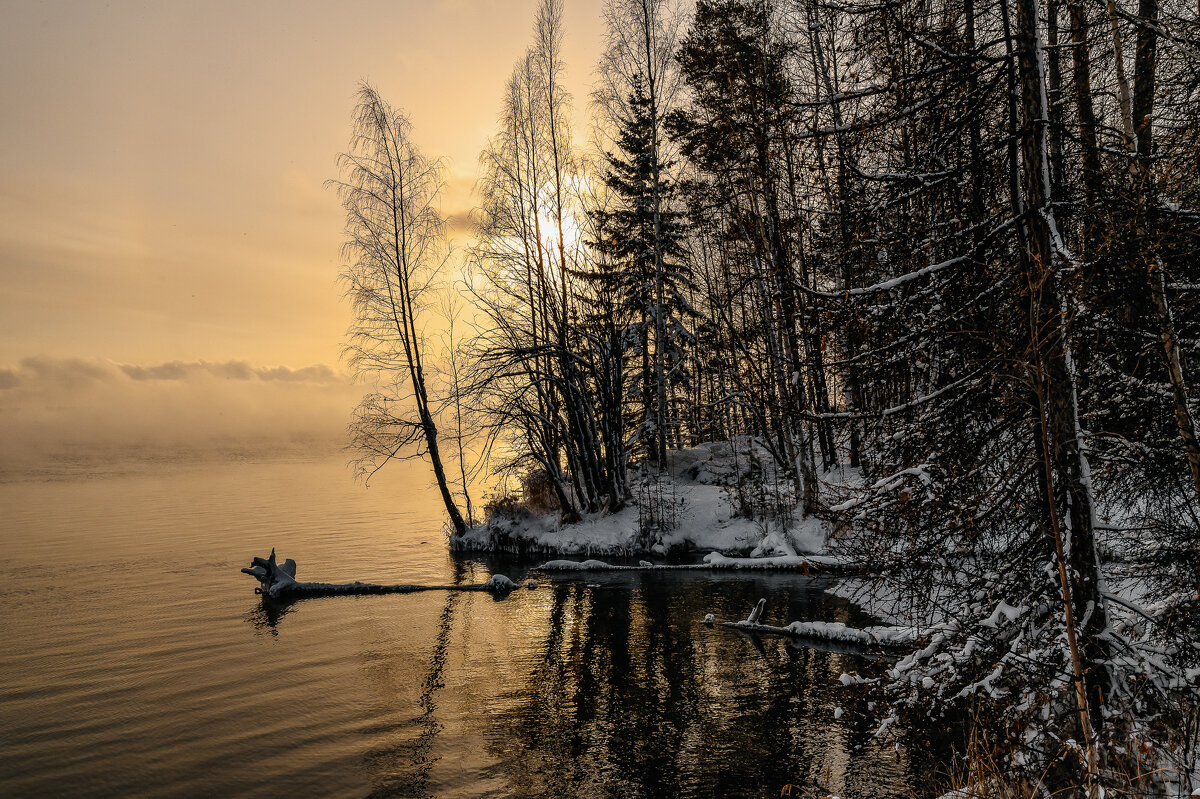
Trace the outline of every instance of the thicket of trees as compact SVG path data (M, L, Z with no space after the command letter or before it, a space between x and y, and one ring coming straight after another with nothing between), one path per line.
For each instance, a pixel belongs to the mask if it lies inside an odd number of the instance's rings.
M481 331L469 344L462 390L495 468L538 476L564 520L620 508L633 498L631 465L650 475L662 469L671 447L750 436L770 453L784 516L818 514L833 520L840 546L879 565L880 577L939 623L930 645L889 671L885 722L956 702L971 707L1001 744L1007 768L1095 794L1136 761L1154 767L1164 755L1195 759L1200 622L1200 451L1196 430L1200 318L1200 7L1175 0L699 0L687 10L665 0L608 0L608 41L594 98L595 146L582 150L572 138L561 50L561 0L544 0L530 47L507 83L498 130L485 151L469 283ZM828 476L844 465L862 470L850 484ZM370 347L354 348L361 362L378 357Z

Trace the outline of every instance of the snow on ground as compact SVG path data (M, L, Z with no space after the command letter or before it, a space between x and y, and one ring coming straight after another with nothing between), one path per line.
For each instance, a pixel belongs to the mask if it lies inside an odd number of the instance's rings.
M454 549L476 551L517 551L592 556L666 555L670 552L715 552L759 558L793 557L824 551L829 530L828 523L815 518L801 519L798 512L784 531L779 525L737 514L736 481L760 479L762 464L769 462L769 455L742 439L736 443L714 442L670 453L666 478L671 484L664 493L677 507L674 529L640 531L637 494L618 514L593 514L574 524L561 525L555 515L537 516L526 511L494 516L485 523L450 541Z

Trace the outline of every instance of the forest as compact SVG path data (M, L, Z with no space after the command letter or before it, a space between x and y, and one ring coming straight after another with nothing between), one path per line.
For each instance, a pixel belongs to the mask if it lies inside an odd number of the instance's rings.
M562 0L544 0L502 95L495 130L482 153L470 245L452 253L438 202L443 166L416 148L408 118L364 84L336 188L347 210L344 287L355 312L346 358L372 385L349 429L363 478L398 456L421 455L431 463L454 536L520 505L567 525L637 505L643 551L676 520L667 466L673 453L706 442L750 442L764 457L730 489L742 513L782 529L814 517L829 525L828 550L873 565L860 590L895 599L925 620L917 648L877 678L843 680L876 696L879 730L945 715L964 727L967 796L1189 796L1200 787L1200 450L1196 430L1200 328L1200 7L1191 0L607 0L605 49L590 98L570 98L564 87ZM586 141L574 135L571 104L583 102L592 122ZM482 481L503 487L482 509L470 494Z

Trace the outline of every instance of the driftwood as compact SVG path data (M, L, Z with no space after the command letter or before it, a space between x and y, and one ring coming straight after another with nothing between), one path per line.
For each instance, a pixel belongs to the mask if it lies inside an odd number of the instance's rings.
M657 564L642 560L636 565L612 564L602 560L592 559L581 561L558 559L547 561L535 567L534 571L553 572L570 572L697 571L723 572L728 571L796 572L807 575L829 575L844 576L875 573L882 570L880 566L850 561L838 556L822 555L802 555L749 558L728 557L716 552L706 554L703 563Z
M927 639L929 631L922 631L915 627L882 625L859 628L850 627L838 622L793 622L784 627L761 623L766 602L765 598L759 600L746 619L732 622L719 622L720 626L751 635L768 635L781 636L805 642L810 646L816 641L825 642L820 648L827 648L830 643L835 645L834 651L891 651L910 648L923 638ZM712 614L708 614L704 622L712 625Z
M256 578L262 585L254 590L268 599L286 601L323 596L358 595L409 593L433 590L456 591L483 591L498 595L506 595L517 588L517 584L504 575L496 574L483 584L431 586L404 584L384 585L360 582L340 583L298 582L295 578L297 567L294 559L288 558L280 565L273 548L268 558L254 557L250 567L241 569L242 572Z

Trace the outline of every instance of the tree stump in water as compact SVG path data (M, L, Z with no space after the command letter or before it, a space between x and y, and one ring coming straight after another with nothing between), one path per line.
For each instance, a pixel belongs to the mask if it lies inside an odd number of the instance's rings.
M269 558L253 557L251 567L240 570L258 579L262 585L256 592L270 596L275 596L289 585L294 585L297 565L293 559L289 558L281 565L276 562L276 551L272 548Z

